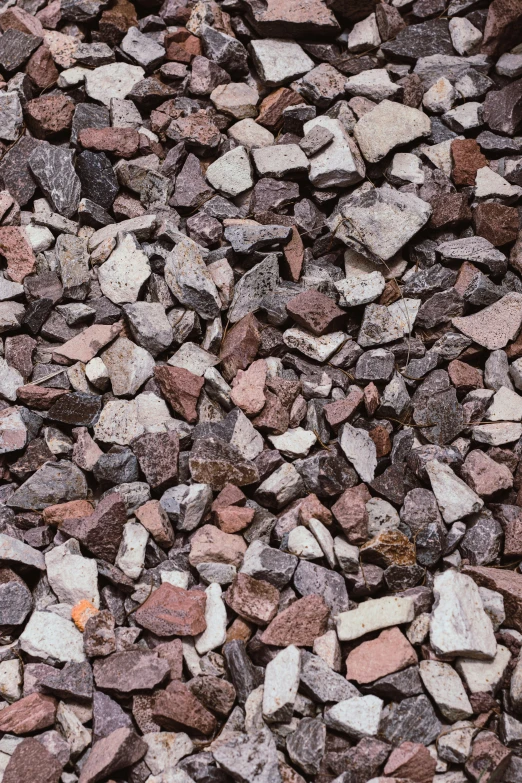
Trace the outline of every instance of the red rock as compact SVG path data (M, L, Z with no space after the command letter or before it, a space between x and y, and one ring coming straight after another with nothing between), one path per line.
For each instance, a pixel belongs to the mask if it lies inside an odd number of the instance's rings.
M165 691L161 691L155 694L152 701L152 716L154 721L167 730L181 730L190 729L205 735L213 733L217 726L216 718L206 709L185 684L179 681L172 681Z
M177 483L178 472L179 438L177 432L167 432L165 433L146 433L132 441L132 449L138 460L140 467L149 485L155 490L168 488Z
M0 711L0 731L19 735L41 730L53 725L56 717L57 702L54 698L38 693L33 693L6 707Z
M222 342L219 357L221 361L221 372L227 381L231 382L239 369L246 370L254 360L259 349L260 341L259 323L253 314L248 314L232 327L227 333Z
M495 58L506 52L519 43L522 38L522 4L517 0L494 0L489 6L482 44L481 52Z
M36 88L41 90L50 88L55 85L59 76L59 72L56 67L49 48L44 44L37 49L29 60L25 69L26 73L31 79Z
M226 717L233 708L236 697L236 692L234 686L228 681L213 675L208 675L204 676L196 676L187 684L191 691L205 707L221 716Z
M33 738L27 738L17 745L9 760L3 776L3 783L59 783L62 772L62 766L55 755L51 754L42 743Z
M33 362L32 360L34 351L37 345L37 341L25 334L21 334L5 338L5 358L8 364L18 370L25 380L32 374L33 368Z
M189 561L192 567L204 562L216 562L227 563L240 568L247 546L242 536L225 533L212 525L204 525L196 531L191 540L191 550L189 556Z
M225 601L235 613L248 621L258 624L264 625L270 622L276 615L280 597L279 590L268 582L255 579L246 574L239 573L225 594Z
M368 432L370 437L374 442L376 447L377 457L378 459L390 453L391 449L391 443L390 436L386 428L380 425L379 425Z
M293 226L291 240L283 247L284 263L284 268L287 278L294 282L298 282L301 274L304 257L304 245L298 230L295 226Z
M80 131L78 135L79 144L86 149L97 151L101 151L125 158L130 158L137 153L139 146L139 134L137 130L133 128L118 128L107 127L103 128L87 128Z
M253 420L253 424L257 429L266 430L274 434L283 434L288 428L290 419L288 410L282 404L278 397L270 392L266 391L265 394L266 402L264 407L260 414Z
M252 416L260 412L265 404L266 400L264 390L267 373L267 365L265 359L260 359L253 362L246 371L239 370L232 383L232 391L230 397L233 403L242 409L246 415Z
M341 329L347 313L338 307L331 298L313 289L310 289L299 294L288 301L286 307L288 313L300 326L316 335L322 335L330 331Z
M327 404L323 409L325 418L330 426L336 431L343 424L349 420L363 399L363 393L358 387L352 386L346 398Z
M487 454L477 449L469 452L461 469L461 476L472 489L482 497L491 495L500 490L510 489L513 485L513 475L507 466L499 463L490 458Z
M502 744L492 731L482 731L476 737L472 747L470 755L464 767L466 774L476 783L501 783L513 752Z
M166 513L163 509L158 500L150 500L138 508L135 512L135 516L145 528L152 536L158 545L164 547L171 547L174 542L174 532L170 521Z
M94 510L92 504L85 500L77 500L49 506L42 512L44 521L48 524L55 524L59 526L62 521L68 518L75 518L85 516L89 516Z
M474 186L477 171L482 168L488 165L488 161L481 151L480 147L475 139L454 139L451 144L452 170L452 177L456 185L465 185Z
M450 362L448 366L448 372L451 381L458 391L468 392L475 389L483 388L483 374L481 370L456 359Z
M476 234L485 238L495 246L500 247L517 239L519 227L518 209L493 202L486 202L478 205L473 212L473 221Z
M380 403L380 399L378 390L374 383L372 382L365 387L363 391L365 408L368 416L373 416L378 407Z
M32 408L39 410L49 410L57 399L68 393L67 390L50 388L30 384L17 388L17 396L18 400Z
M212 511L215 512L220 508L230 506L244 506L246 502L246 497L239 487L229 483L221 490L212 504Z
M99 24L99 30L102 40L113 46L119 43L130 27L137 25L137 13L135 7L127 0L118 0L111 9L103 11Z
M165 365L155 366L154 376L158 383L162 393L173 409L190 423L195 423L197 419L197 404L201 390L204 384L204 378L197 376L184 368Z
M311 494L302 500L299 506L299 521L303 524L307 526L311 518L314 518L328 526L332 524L332 512L321 503L315 494Z
M504 599L506 615L509 618L510 626L522 633L522 574L510 570L479 566L463 566L463 573L471 576L478 585L501 593Z
M0 227L0 253L7 259L7 272L9 279L15 282L21 283L27 275L32 274L35 270L35 266L36 260L32 249L26 237L24 230L20 227L10 226L12 227Z
M417 743L409 742L403 742L399 747L393 749L384 768L385 775L406 779L412 783L432 783L436 768L436 761L425 746Z
M79 783L96 783L103 780L107 780L109 775L134 764L144 756L148 748L147 744L131 728L119 728L104 738L95 743L81 771Z
M72 99L63 95L52 95L44 95L28 102L24 111L26 121L34 136L41 139L47 138L70 129L76 105Z
M432 213L430 220L429 226L434 229L452 226L471 220L472 215L468 202L468 196L464 193L448 193L431 199Z
M316 638L323 635L326 631L330 611L322 596L313 594L297 600L275 617L260 637L263 644L286 647L292 644L299 647L312 647Z
M182 31L178 30L172 33L167 33L163 44L166 49L166 60L171 61L185 63L189 63L197 56L201 56L202 52L201 47L201 42L199 38L191 34L186 30Z
M123 528L127 520L126 506L118 492L113 492L100 500L92 515L76 518L65 518L59 526L62 531L77 539L95 556L109 562L114 563L123 534Z
M349 543L358 545L364 543L368 538L368 527L369 517L366 508L366 503L371 497L369 491L363 483L356 487L350 488L343 493L332 507L332 511L335 518L342 528Z
M56 30L57 27L62 18L61 9L61 4L60 0L53 0L48 5L37 12L36 17L41 23L43 27L48 30Z
M0 15L0 29L4 32L9 29L14 29L38 37L43 37L44 30L41 22L31 14L19 7L13 7L3 11Z
M273 132L278 130L283 121L283 110L292 105L296 105L303 102L303 98L298 93L288 88L282 87L264 98L259 107L259 114L255 121Z
M215 516L217 524L222 531L228 533L235 533L245 528L250 525L254 517L255 513L254 509L236 506L227 506L216 509Z
M377 638L360 644L350 652L346 660L347 674L347 679L352 680L360 684L366 684L403 669L418 662L417 655L413 647L399 629L395 627L383 631Z
M172 636L176 635L187 636L193 636L203 632L206 628L205 612L206 602L206 594L198 590L184 590L168 583L163 583L158 589L153 591L149 598L139 607L134 616L138 623L158 636Z
M182 678L183 668L183 645L181 639L174 639L167 642L163 642L157 645L154 650L159 656L167 661L170 667L170 676L171 680Z

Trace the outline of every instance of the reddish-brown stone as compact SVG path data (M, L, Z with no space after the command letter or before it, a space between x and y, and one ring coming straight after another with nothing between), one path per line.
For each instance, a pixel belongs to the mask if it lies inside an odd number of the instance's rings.
M177 680L170 683L167 689L155 694L152 701L152 716L154 721L167 730L182 730L189 729L205 735L211 734L216 730L217 724L215 717L209 712L185 684Z
M43 510L43 519L47 524L60 525L63 520L70 518L76 518L90 515L94 510L92 504L85 500L76 500L50 506Z
M222 716L227 716L233 707L236 696L236 692L234 686L228 681L213 675L197 676L190 680L188 686L191 691L205 707Z
M101 499L93 513L88 516L77 518L65 518L59 526L62 531L79 540L93 555L109 562L114 563L123 534L123 529L127 520L126 507L120 495L116 491Z
M398 530L390 529L385 529L380 531L377 535L360 548L361 560L386 568L392 565L415 565L416 559L415 546L403 533Z
M135 515L140 522L152 536L158 545L164 547L169 547L173 545L174 541L174 532L170 520L158 500L150 500L136 510Z
M347 314L336 305L333 299L311 288L297 295L287 302L286 308L288 313L300 326L316 335L322 335L329 331L334 331L341 328Z
M96 356L99 350L105 346L115 338L120 332L123 325L120 321L112 325L101 324L95 324L88 327L82 332L66 342L53 352L53 358L58 361L61 359L66 359L74 362L79 361L86 363Z
M71 126L75 108L74 100L64 95L44 95L28 102L25 108L24 114L26 121L34 136L44 139L68 130Z
M23 228L17 226L0 227L0 253L6 258L7 264L7 272L8 276L12 281L21 283L26 276L34 273L36 260L34 253L28 241Z
M413 647L399 629L395 627L384 631L375 639L360 644L350 652L346 660L347 678L361 684L366 684L415 664L417 663L417 655Z
M296 283L298 282L301 274L304 257L304 245L298 230L295 226L293 226L291 240L283 247L284 263L284 270L287 278Z
M253 314L248 314L243 318L228 331L222 342L219 356L221 361L221 372L227 381L231 382L239 369L245 370L254 360L259 349L260 341L259 323Z
M364 543L368 538L368 528L369 516L365 506L371 496L367 488L363 483L355 487L347 489L339 498L332 507L332 511L336 520L341 526L349 542L358 545Z
M279 397L267 391L265 392L266 402L262 411L253 421L254 426L258 429L265 430L274 434L283 434L288 429L289 423L289 412L283 405Z
M370 382L364 389L364 402L366 411L369 416L373 416L378 407L380 403L380 398L378 390L374 383Z
M161 643L154 648L154 650L159 656L167 661L170 667L170 679L173 680L182 678L183 668L183 645L181 639L174 639L169 641Z
M158 636L194 636L204 631L206 627L205 613L206 601L206 594L199 590L186 590L164 582L157 590L153 591L149 598L139 607L135 614L136 622Z
M516 240L519 232L519 222L518 211L516 208L493 202L486 202L478 205L473 212L473 221L476 233L491 242L494 246L499 247Z
M246 502L246 497L239 487L229 483L221 490L212 504L212 511L215 512L220 508L230 506L244 506Z
M41 730L53 725L55 720L57 705L57 701L53 698L40 693L33 693L6 707L0 711L0 731L19 735Z
M389 432L385 427L379 425L370 430L368 434L375 444L378 459L390 453L391 449L391 442Z
M147 751L147 744L131 728L119 728L114 731L94 744L90 753L80 773L79 783L96 783L103 780L107 780L112 773L130 766L140 760Z
M471 366L455 358L448 366L448 372L451 381L458 391L467 392L475 389L479 389L483 388L483 375L482 370Z
M33 738L27 738L17 745L9 760L3 776L3 783L41 783L59 783L62 771L62 766L55 755L51 754L42 743Z
M468 202L468 196L464 193L448 193L436 197L431 201L432 213L429 224L431 228L441 228L447 226L453 226L471 219L472 215Z
M26 73L31 79L36 88L41 90L49 88L56 84L59 74L50 51L48 47L44 44L37 49L29 60L25 69Z
M473 578L477 585L499 592L503 596L506 614L510 622L510 626L522 633L522 574L509 570L490 567L478 566L464 566L463 572Z
M152 489L166 489L177 483L178 472L179 438L177 432L168 432L164 433L146 433L132 441L132 449L137 458L146 480Z
M280 595L279 590L269 583L262 580L255 579L246 574L239 573L225 594L225 601L235 613L248 621L263 625L268 623L276 616Z
M281 647L286 647L292 644L299 647L312 647L316 638L323 635L326 631L330 611L322 596L312 594L297 600L275 617L261 636L261 641L265 644Z
M350 390L346 398L330 403L324 407L324 415L329 425L336 431L343 424L348 421L363 400L363 394L362 390L354 386Z
M0 15L0 29L4 32L10 29L17 30L27 34L39 37L43 37L44 31L42 24L34 15L29 13L21 8L15 6L4 11Z
M232 391L230 397L233 404L241 408L247 416L251 416L260 412L265 404L266 400L264 390L267 374L267 365L265 359L260 359L253 362L246 371L240 370L239 369L232 383Z
M28 335L24 334L5 337L5 358L8 364L18 370L25 380L32 374L33 368L33 354L38 342Z
M282 87L264 98L259 107L259 114L255 121L272 131L277 131L282 123L284 109L292 105L296 105L303 102L302 96L288 88Z
M489 6L481 49L482 53L496 58L519 43L522 38L522 5L520 0L494 0Z
M162 393L173 409L190 423L195 423L197 419L197 404L204 382L204 378L197 376L184 368L165 365L155 366L154 376L158 383Z
M421 744L410 742L404 742L399 747L392 750L384 769L385 776L393 776L399 779L406 779L412 783L432 783L437 764L427 747Z
M452 177L456 185L465 185L474 186L477 171L482 168L488 165L488 161L481 151L480 147L476 140L472 139L455 139L451 144L452 170Z
M461 469L461 476L472 489L482 497L491 495L501 490L510 489L513 485L513 475L507 466L499 463L490 458L487 454L477 449L469 452Z
M103 128L87 128L80 131L78 135L78 140L81 146L88 150L101 151L125 158L129 158L137 153L139 146L139 134L137 130L133 128L118 128L107 127Z
M246 543L241 536L223 532L213 525L204 525L196 531L191 540L191 548L189 556L190 565L195 566L204 562L217 562L226 563L240 567L247 547Z
M235 506L224 506L216 509L215 516L217 524L221 530L227 533L235 533L245 528L250 525L254 517L255 513L254 509L250 508Z
M323 505L315 494L311 494L302 500L299 506L299 521L306 526L312 518L316 519L328 526L332 524L332 514L330 510Z
M512 751L502 744L495 734L490 731L483 731L477 735L473 744L470 755L465 765L465 773L476 783L500 783L504 778L504 773L507 769L510 760L512 756Z

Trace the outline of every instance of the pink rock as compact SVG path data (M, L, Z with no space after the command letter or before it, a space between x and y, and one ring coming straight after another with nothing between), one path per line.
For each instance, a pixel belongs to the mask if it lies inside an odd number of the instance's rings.
M359 645L349 653L346 661L347 671L347 679L363 684L369 683L417 663L417 655L413 647L399 629L395 627L383 631L377 638L363 643Z
M240 568L247 547L246 543L241 536L223 532L213 525L204 525L196 531L191 540L191 550L189 556L189 561L192 567L204 562L218 562L230 564Z
M490 458L487 454L477 448L469 453L461 469L461 476L474 491L481 496L488 496L500 490L509 489L513 486L513 475L507 466L497 462Z
M110 325L97 324L90 326L78 335L65 343L53 352L53 359L67 359L73 361L80 361L86 363L95 357L99 350L105 346L119 334L122 328L122 323L118 322Z
M324 415L329 425L336 430L349 419L363 400L363 393L359 388L354 386L350 390L346 398L327 404L324 408Z
M7 273L9 278L14 282L21 283L27 275L32 274L35 269L35 258L34 253L27 239L23 228L12 226L11 227L0 227L0 253L7 259Z
M264 625L270 622L276 615L280 597L279 590L268 582L256 579L246 574L239 573L225 595L226 602L239 616L248 621Z
M262 359L254 361L246 371L239 370L232 384L233 389L230 396L233 403L242 409L246 415L254 415L260 412L265 404L266 399L264 393L267 371L266 360Z
M124 158L130 158L138 151L139 143L139 133L133 128L116 128L106 127L104 128L88 128L81 130L78 136L79 143L85 148L90 150L108 152Z
M158 500L150 500L136 510L135 515L140 522L149 532L159 545L169 547L174 543L174 534L170 520Z
M431 755L429 751L424 745L411 742L405 742L393 750L384 768L385 775L392 775L400 779L404 778L413 783L432 783L436 767L436 761Z
M39 693L33 693L6 707L0 713L0 731L19 735L41 730L54 724L57 706L56 700L50 696Z
M83 470L88 471L92 471L99 458L103 453L102 451L92 438L86 427L80 427L73 430L73 435L76 439L73 449L72 457L75 464Z
M255 509L231 505L216 509L215 514L216 520L218 525L221 530L227 533L235 533L247 527L253 520L255 513Z
M358 545L365 542L368 538L368 513L366 509L366 503L371 497L369 492L364 484L346 490L332 507L332 511L336 520L341 526L349 542Z

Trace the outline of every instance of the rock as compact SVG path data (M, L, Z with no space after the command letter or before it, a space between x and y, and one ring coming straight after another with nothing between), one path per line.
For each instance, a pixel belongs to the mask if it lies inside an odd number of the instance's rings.
M310 163L304 153L298 145L294 144L286 144L269 147L257 148L252 150L252 156L255 168L259 176L264 176L273 177L277 179L300 175L307 173L310 167Z
M224 741L213 752L214 757L220 766L235 779L240 779L246 783L281 783L282 779L279 771L276 744L270 731L266 728L249 734L240 734Z
M396 744L406 741L428 745L435 740L441 730L441 725L429 700L425 695L405 699L398 703L389 705L383 712L382 722L380 732L381 737L387 741Z
M85 498L87 494L87 484L83 474L74 464L66 462L54 463L49 461L36 471L10 498L10 502L14 507L35 510L43 510L47 506L62 502Z
M196 310L202 318L211 319L216 317L219 313L221 304L216 287L195 245L182 240L169 255L165 271L165 279L175 297L183 304Z
M170 367L163 365L154 368L154 376L158 383L162 392L174 410L181 415L189 422L197 421L196 405L205 380L180 367Z
M338 638L342 641L351 641L373 631L409 622L414 618L414 608L412 599L408 597L385 597L360 604L357 608L340 614L336 618Z
M444 717L453 722L471 717L473 711L459 676L449 664L436 661L420 661L420 675L426 689L437 705Z
M186 591L164 582L142 605L135 614L137 622L160 636L167 636L175 634L186 635L195 635L204 631L206 627L205 616L205 597L201 592Z
M364 642L354 649L348 656L346 661L347 673L347 678L361 684L369 683L417 663L417 657L414 650L398 628L383 631L374 641Z
M99 101L103 104L109 107L112 99L123 99L144 76L144 72L143 68L125 63L114 63L101 66L87 73L85 79L85 87L87 95L93 99Z
M428 749L423 745L410 742L403 742L400 746L392 751L385 766L385 774L392 775L400 777L405 776L420 783L428 783L433 779L433 775L436 770L436 761L432 756Z
M382 159L386 154L399 145L403 145L420 137L429 135L431 128L431 124L428 117L416 109L392 102L384 98L376 108L359 119L354 129L354 134L365 160L373 163Z
M471 488L455 475L450 467L436 460L432 460L426 464L426 470L430 479L431 485L441 512L445 522L449 524L469 514L480 511L483 505L483 501Z
M497 302L474 315L453 319L453 323L459 330L479 344L491 350L496 350L505 347L509 341L513 339L519 329L522 322L522 314L521 305L517 293L510 293Z
M293 644L278 653L274 659L269 662L266 669L263 698L263 719L268 722L286 722L292 717L299 684L300 672L300 651Z
M53 613L37 611L32 614L20 638L20 647L32 657L44 659L50 658L63 662L72 661L80 663L85 660L82 636L71 622Z
M105 658L100 658L95 661L93 671L95 682L98 687L121 694L128 694L136 691L151 690L161 683L165 678L170 669L168 662L153 652L136 649L115 653Z
M372 695L358 696L340 702L329 709L325 714L325 722L327 727L346 734L354 739L377 735L383 703L381 699Z
M95 562L81 556L79 545L76 540L72 539L62 545L56 547L46 554L45 562L50 585L61 602L74 605L80 601L86 599L92 602L95 606L99 608L98 579L98 572Z
M236 285L228 316L230 323L236 323L244 317L258 309L261 304L263 298L267 293L276 289L279 282L279 266L276 254L269 254L266 258L246 272Z
M28 162L31 172L55 211L68 218L72 217L77 211L80 199L80 181L74 169L72 159L72 151L46 144L41 144L30 155Z
M130 766L138 761L146 754L147 744L130 728L119 728L104 738L95 743L86 763L82 769L80 779L83 783L94 783L98 780L109 775L113 772Z
M100 286L104 295L116 304L128 302L136 302L142 285L150 276L150 267L146 257L130 234L122 234L118 245L104 264L100 267L99 275Z
M340 435L340 444L343 451L348 459L352 464L363 481L372 481L374 477L377 460L375 445L373 441L365 431L356 428L349 424L345 424Z
M277 615L262 634L261 641L266 644L285 647L290 645L311 647L316 637L322 635L326 628L326 623L329 613L328 607L320 596L312 594L296 601Z
M480 450L473 450L467 456L462 469L462 475L470 487L481 496L487 496L493 494L499 490L512 488L513 478L511 472L507 466L499 464L490 458Z

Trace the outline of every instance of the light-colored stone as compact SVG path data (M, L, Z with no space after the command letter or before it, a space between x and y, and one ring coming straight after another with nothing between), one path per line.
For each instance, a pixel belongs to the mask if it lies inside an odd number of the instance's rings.
M106 350L102 353L101 358L106 367L111 383L113 394L117 396L135 395L141 386L153 375L155 364L153 356L146 350L125 337L120 337Z
M92 743L92 731L83 726L82 722L73 710L71 706L62 701L58 705L56 716L56 721L70 749L72 758L76 758L81 755L86 748Z
M318 542L313 534L308 529L303 526L297 526L288 534L287 545L288 552L302 559L311 560L319 559L323 556L323 552Z
M148 747L147 751L143 760L153 775L160 775L165 772L168 776L171 772L176 773L175 767L182 758L192 753L194 746L188 735L183 732L178 732L156 731L149 733L144 733L143 738ZM167 778L166 783L171 783Z
M327 727L347 735L354 739L360 739L367 737L376 736L379 726L383 704L381 699L373 695L359 696L341 701L325 712L325 722Z
M123 532L123 536L115 563L128 577L135 580L139 578L144 566L145 556L145 551L149 536L148 531L138 522L131 520L124 525Z
M293 645L289 645L288 647L280 651L268 664L265 671L265 677L263 697L263 718L268 722L287 722L291 719L299 685L301 665L301 654L299 649Z
M184 306L194 310L205 320L212 320L220 314L221 302L217 289L211 275L206 266L197 244L188 240L181 240L167 258L165 269L165 280L176 299Z
M495 422L507 421L518 422L522 422L522 396L504 386L502 386L495 394L486 414L486 418Z
M343 427L342 432L339 439L339 443L346 457L351 463L359 475L362 481L367 482L371 482L374 477L377 464L377 456L376 447L374 442L365 430L356 428L347 423Z
M436 460L432 460L426 464L426 470L441 513L446 523L450 524L470 514L478 512L484 506L484 501L463 481L457 476L449 466Z
M283 339L286 345L290 348L299 351L313 360L323 363L329 360L333 355L347 340L347 335L342 332L334 332L320 336L316 336L299 328L289 328L283 334Z
M495 446L499 446L515 442L522 436L522 424L518 423L504 422L498 422L498 423L475 425L471 430L472 437L475 441L489 445Z
M12 536L0 533L0 560L9 561L23 565L32 567L44 571L45 569L45 562L44 555L40 552L22 541Z
M375 14L374 12L362 20L356 23L348 36L347 45L348 51L353 53L362 52L373 49L379 46L381 42Z
M17 399L17 389L24 385L24 380L21 374L7 363L4 358L0 356L0 397L1 397L13 402ZM22 312L26 310L22 307Z
M216 159L208 168L206 172L206 177L211 186L216 189L233 198L254 186L251 167L248 153L244 146L238 146Z
M90 558L86 558L81 555L80 547L76 539L70 539L60 546L55 547L45 555L47 574L50 586L61 602L69 604L73 606L83 600L88 600L98 608L100 604L100 599L98 589L98 574L96 561Z
M124 99L134 86L144 77L145 73L142 67L120 62L99 67L85 74L85 87L87 95L91 98L100 102L109 107L112 98Z
M360 305L368 304L374 301L380 296L384 289L386 284L384 277L379 271L374 271L369 273L356 276L343 280L335 282L335 286L340 295L339 304L344 307L352 307Z
M449 30L453 47L462 56L475 54L479 50L482 39L482 33L465 17L454 16L449 22Z
M389 171L391 178L396 178L402 182L409 182L421 185L424 183L425 178L420 159L418 156L411 153L396 153L393 157Z
M22 679L23 667L17 657L13 659L0 662L0 696L8 702L12 702L21 698L22 692L22 687L23 677ZM0 776L1 778L1 769Z
M354 129L354 134L363 155L366 160L373 163L378 162L397 146L406 144L416 139L429 135L431 131L431 123L429 117L418 110L385 99L374 109L360 118Z
M305 123L303 127L304 133L308 134L314 127L324 128L334 134L331 143L311 157L310 164L309 181L318 188L345 187L356 183L365 177L365 166L358 149L340 120L322 115Z
M85 658L83 643L83 637L71 621L64 619L56 614L48 612L36 611L31 616L20 638L20 646L27 654L44 661L49 658L62 662L83 662Z
M460 677L450 664L437 661L423 660L419 666L421 679L427 691L444 717L452 723L458 720L463 720L473 715L473 709L470 703Z
M205 612L206 630L195 640L195 647L198 654L203 655L213 650L222 646L226 641L227 617L226 607L222 598L222 591L220 585L215 582L207 587L205 591L207 598Z
M348 78L346 84L346 90L348 94L356 96L361 96L377 102L394 97L400 90L400 86L394 83L385 69L373 69L365 70Z
M255 148L270 146L274 144L275 138L273 134L265 128L257 123L251 118L246 118L236 123L228 128L227 132L228 136L236 141L247 149L251 150Z
M103 294L115 304L120 304L137 301L142 286L150 276L151 272L148 260L135 239L129 234L122 234L117 246L106 262L99 267L98 277Z
M496 199L502 199L506 204L518 198L522 192L522 188L518 186L513 185L497 173L487 166L484 166L477 170L475 182L475 196L477 200Z
M269 439L275 449L279 450L282 454L292 459L306 457L308 453L317 440L316 435L312 432L301 427L293 429L289 429L282 435L270 435Z
M255 67L262 81L269 87L277 87L299 77L314 68L314 62L295 41L275 39L259 39L251 41L250 48Z
M456 98L456 92L454 87L450 81L444 77L440 77L425 93L423 99L423 106L429 111L436 114L442 114L452 109Z
M491 661L487 661L465 658L461 658L457 660L456 665L457 670L465 682L468 689L471 693L484 692L495 694L511 658L511 653L505 646L498 644L495 656Z
M340 641L352 641L372 632L393 626L409 623L414 619L414 603L412 598L408 597L389 596L383 598L364 601L355 609L338 614L336 618L338 637Z
M284 144L268 147L258 148L252 149L252 155L257 172L260 177L265 177L286 178L292 175L302 174L309 171L310 163L305 154L297 144Z

